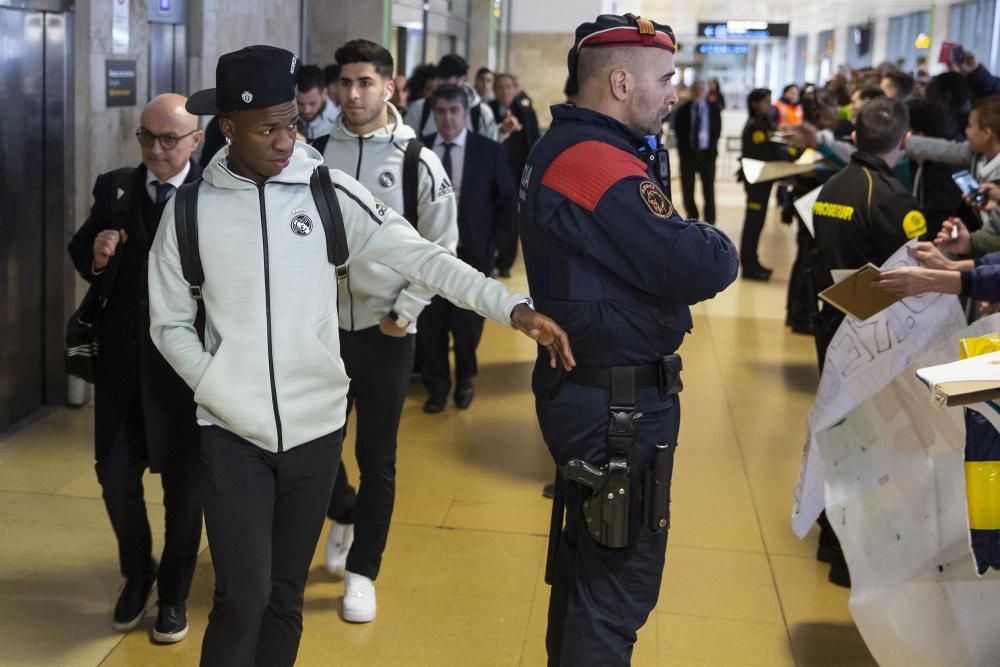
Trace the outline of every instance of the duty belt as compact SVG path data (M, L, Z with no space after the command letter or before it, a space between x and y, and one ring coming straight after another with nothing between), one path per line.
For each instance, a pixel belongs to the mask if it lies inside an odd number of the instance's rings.
M566 381L575 384L597 388L613 390L613 377L616 373L620 377L632 376L635 389L657 387L664 396L678 393L684 388L681 379L682 361L680 355L672 354L662 357L659 363L634 366L604 367L594 367L578 366L566 375Z

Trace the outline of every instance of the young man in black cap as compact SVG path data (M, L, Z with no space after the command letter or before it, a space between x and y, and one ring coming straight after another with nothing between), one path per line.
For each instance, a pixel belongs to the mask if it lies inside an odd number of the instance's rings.
M532 381L541 431L559 469L546 580L552 584L546 642L550 665L629 665L637 630L644 624L659 595L669 523L669 487L679 426L680 357L675 353L692 324L689 305L713 297L735 279L739 263L734 245L716 227L680 218L665 193L660 150L654 151L644 135L656 134L677 97L673 87L675 38L669 27L630 15L605 15L578 27L569 57L570 91L578 84L575 106L554 106L552 126L532 151L521 181L519 223L531 295L565 323L580 365L568 375L538 359Z
M513 295L416 233L411 225L341 171L329 174L351 257L343 268L333 266L322 219L333 207L315 203L309 183L323 159L313 148L294 142L297 115L295 93L299 62L288 50L256 45L221 57L217 69L217 88L193 94L186 107L194 114L221 114L220 125L229 146L210 162L191 207L184 205L191 191L182 191L167 204L149 259L151 337L166 359L194 391L202 430L203 504L216 579L214 603L203 642L201 663L206 666L293 665L301 635L304 586L321 529L341 451L349 380L340 357L337 306L337 275L359 257L381 260L402 274L499 322L515 326L552 351L552 360L574 365L564 332L551 320L533 311L528 297ZM205 279L199 290L187 282L182 265L191 258L191 247L197 248ZM177 210L198 214L197 237L178 240ZM193 326L199 295L206 308L205 342L200 341Z

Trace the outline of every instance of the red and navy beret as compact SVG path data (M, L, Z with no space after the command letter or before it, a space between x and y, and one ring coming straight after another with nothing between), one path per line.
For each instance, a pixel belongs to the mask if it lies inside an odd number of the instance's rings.
M575 42L568 55L569 80L566 87L577 91L576 70L577 58L580 51L587 48L636 47L661 48L672 53L676 52L676 40L673 30L668 26L629 13L624 15L601 14L595 21L582 24L575 30Z

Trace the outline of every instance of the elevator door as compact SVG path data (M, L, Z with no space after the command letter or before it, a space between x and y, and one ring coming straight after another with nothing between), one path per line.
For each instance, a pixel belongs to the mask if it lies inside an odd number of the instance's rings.
M4 281L0 294L0 430L41 406L44 401L45 376L44 281L44 125L45 13L0 8L0 99L7 100L0 125L0 269Z

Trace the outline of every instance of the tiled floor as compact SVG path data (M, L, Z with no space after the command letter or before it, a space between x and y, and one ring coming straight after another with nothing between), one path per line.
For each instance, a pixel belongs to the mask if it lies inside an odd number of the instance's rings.
M778 270L771 284L737 283L715 301L695 307L695 331L685 344L684 417L674 483L673 526L659 606L639 635L633 664L691 666L874 665L847 611L847 592L826 583L826 568L814 561L815 535L800 543L789 530L791 491L797 479L807 412L816 380L812 339L790 334L783 327L786 279L793 255L793 229L779 225L773 215L764 237L763 260ZM528 384L533 348L527 339L487 324L476 400L468 412L422 413L423 390L414 382L404 413L399 452L397 507L378 589L379 616L371 625L351 626L338 618L343 585L321 569L321 542L306 593L305 629L299 657L300 665L543 665L547 588L542 580L549 506L539 493L553 470L536 426ZM150 643L152 616L126 637L110 631L110 614L119 584L114 543L92 467L91 409L51 411L0 443L0 666L195 665L212 593L210 553L203 551L190 604L191 636L179 645L163 647ZM735 237L742 221L742 192L729 182L719 184L719 210L723 228ZM150 520L163 527L158 478L147 479ZM356 480L356 464L346 461ZM524 286L523 274L511 283Z

